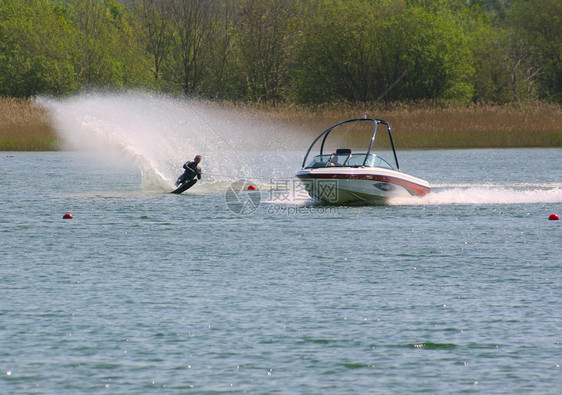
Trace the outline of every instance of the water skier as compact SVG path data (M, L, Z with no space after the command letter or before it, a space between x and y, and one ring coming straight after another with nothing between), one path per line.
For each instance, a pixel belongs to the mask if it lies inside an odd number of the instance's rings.
M193 181L196 177L200 181L202 172L201 173L201 168L199 164L201 161L201 155L196 155L193 160L187 162L183 165L184 173L178 178L176 182L176 186L189 182Z

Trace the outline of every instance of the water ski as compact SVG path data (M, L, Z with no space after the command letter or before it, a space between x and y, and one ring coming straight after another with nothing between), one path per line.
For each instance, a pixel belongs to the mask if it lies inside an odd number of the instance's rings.
M176 194L180 194L193 186L197 181L197 179L194 179L192 180L182 184L176 189L171 192L172 193Z

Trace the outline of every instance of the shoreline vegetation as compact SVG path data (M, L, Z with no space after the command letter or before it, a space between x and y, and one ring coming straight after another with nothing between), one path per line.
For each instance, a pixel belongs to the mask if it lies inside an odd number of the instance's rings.
M300 107L288 105L271 106L256 104L224 104L237 109L247 110L306 131L312 130L316 134L333 124L346 119L359 117L365 114L369 116L387 120L392 127L398 147L403 149L509 148L562 147L562 105L539 102L524 104L520 107L512 104L500 105L490 105L476 104L468 106L443 107L431 102L414 104L380 104L376 105L362 104L354 105L350 104L326 105L315 107ZM0 98L0 151L59 151L62 146L53 126L47 110L33 101L15 98Z
M57 151L59 146L57 134L53 127L47 110L39 105L29 100L17 98L4 98L0 97L0 151Z
M375 0L324 0L318 1L276 0L191 1L181 0L13 0L0 3L0 150L63 150L64 142L57 136L47 110L31 98L40 95L69 98L95 89L107 92L138 90L184 98L204 98L203 104L247 113L274 121L281 132L287 126L309 137L342 120L366 115L390 121L398 149L562 147L562 47L559 43L562 32L562 0L481 0L477 1Z

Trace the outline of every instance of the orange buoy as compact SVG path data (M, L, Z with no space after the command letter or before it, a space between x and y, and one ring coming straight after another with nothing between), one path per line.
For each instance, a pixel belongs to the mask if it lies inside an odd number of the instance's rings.
M556 214L554 213L549 216L549 220L559 220L559 216Z
M247 189L250 190L255 190L256 189L253 185L249 185Z
M72 214L68 213L66 213L63 215L63 219L73 219L73 218Z

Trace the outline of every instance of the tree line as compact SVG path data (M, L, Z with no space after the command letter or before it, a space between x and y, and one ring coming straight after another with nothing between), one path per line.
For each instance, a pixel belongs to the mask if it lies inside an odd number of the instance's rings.
M504 103L541 100L562 103L562 0L161 0L118 1L114 0L0 0L0 96L29 97L39 94L66 95L93 88L121 89L140 88L219 100L277 103L317 104L335 102L361 102L434 100L455 103L483 102Z

